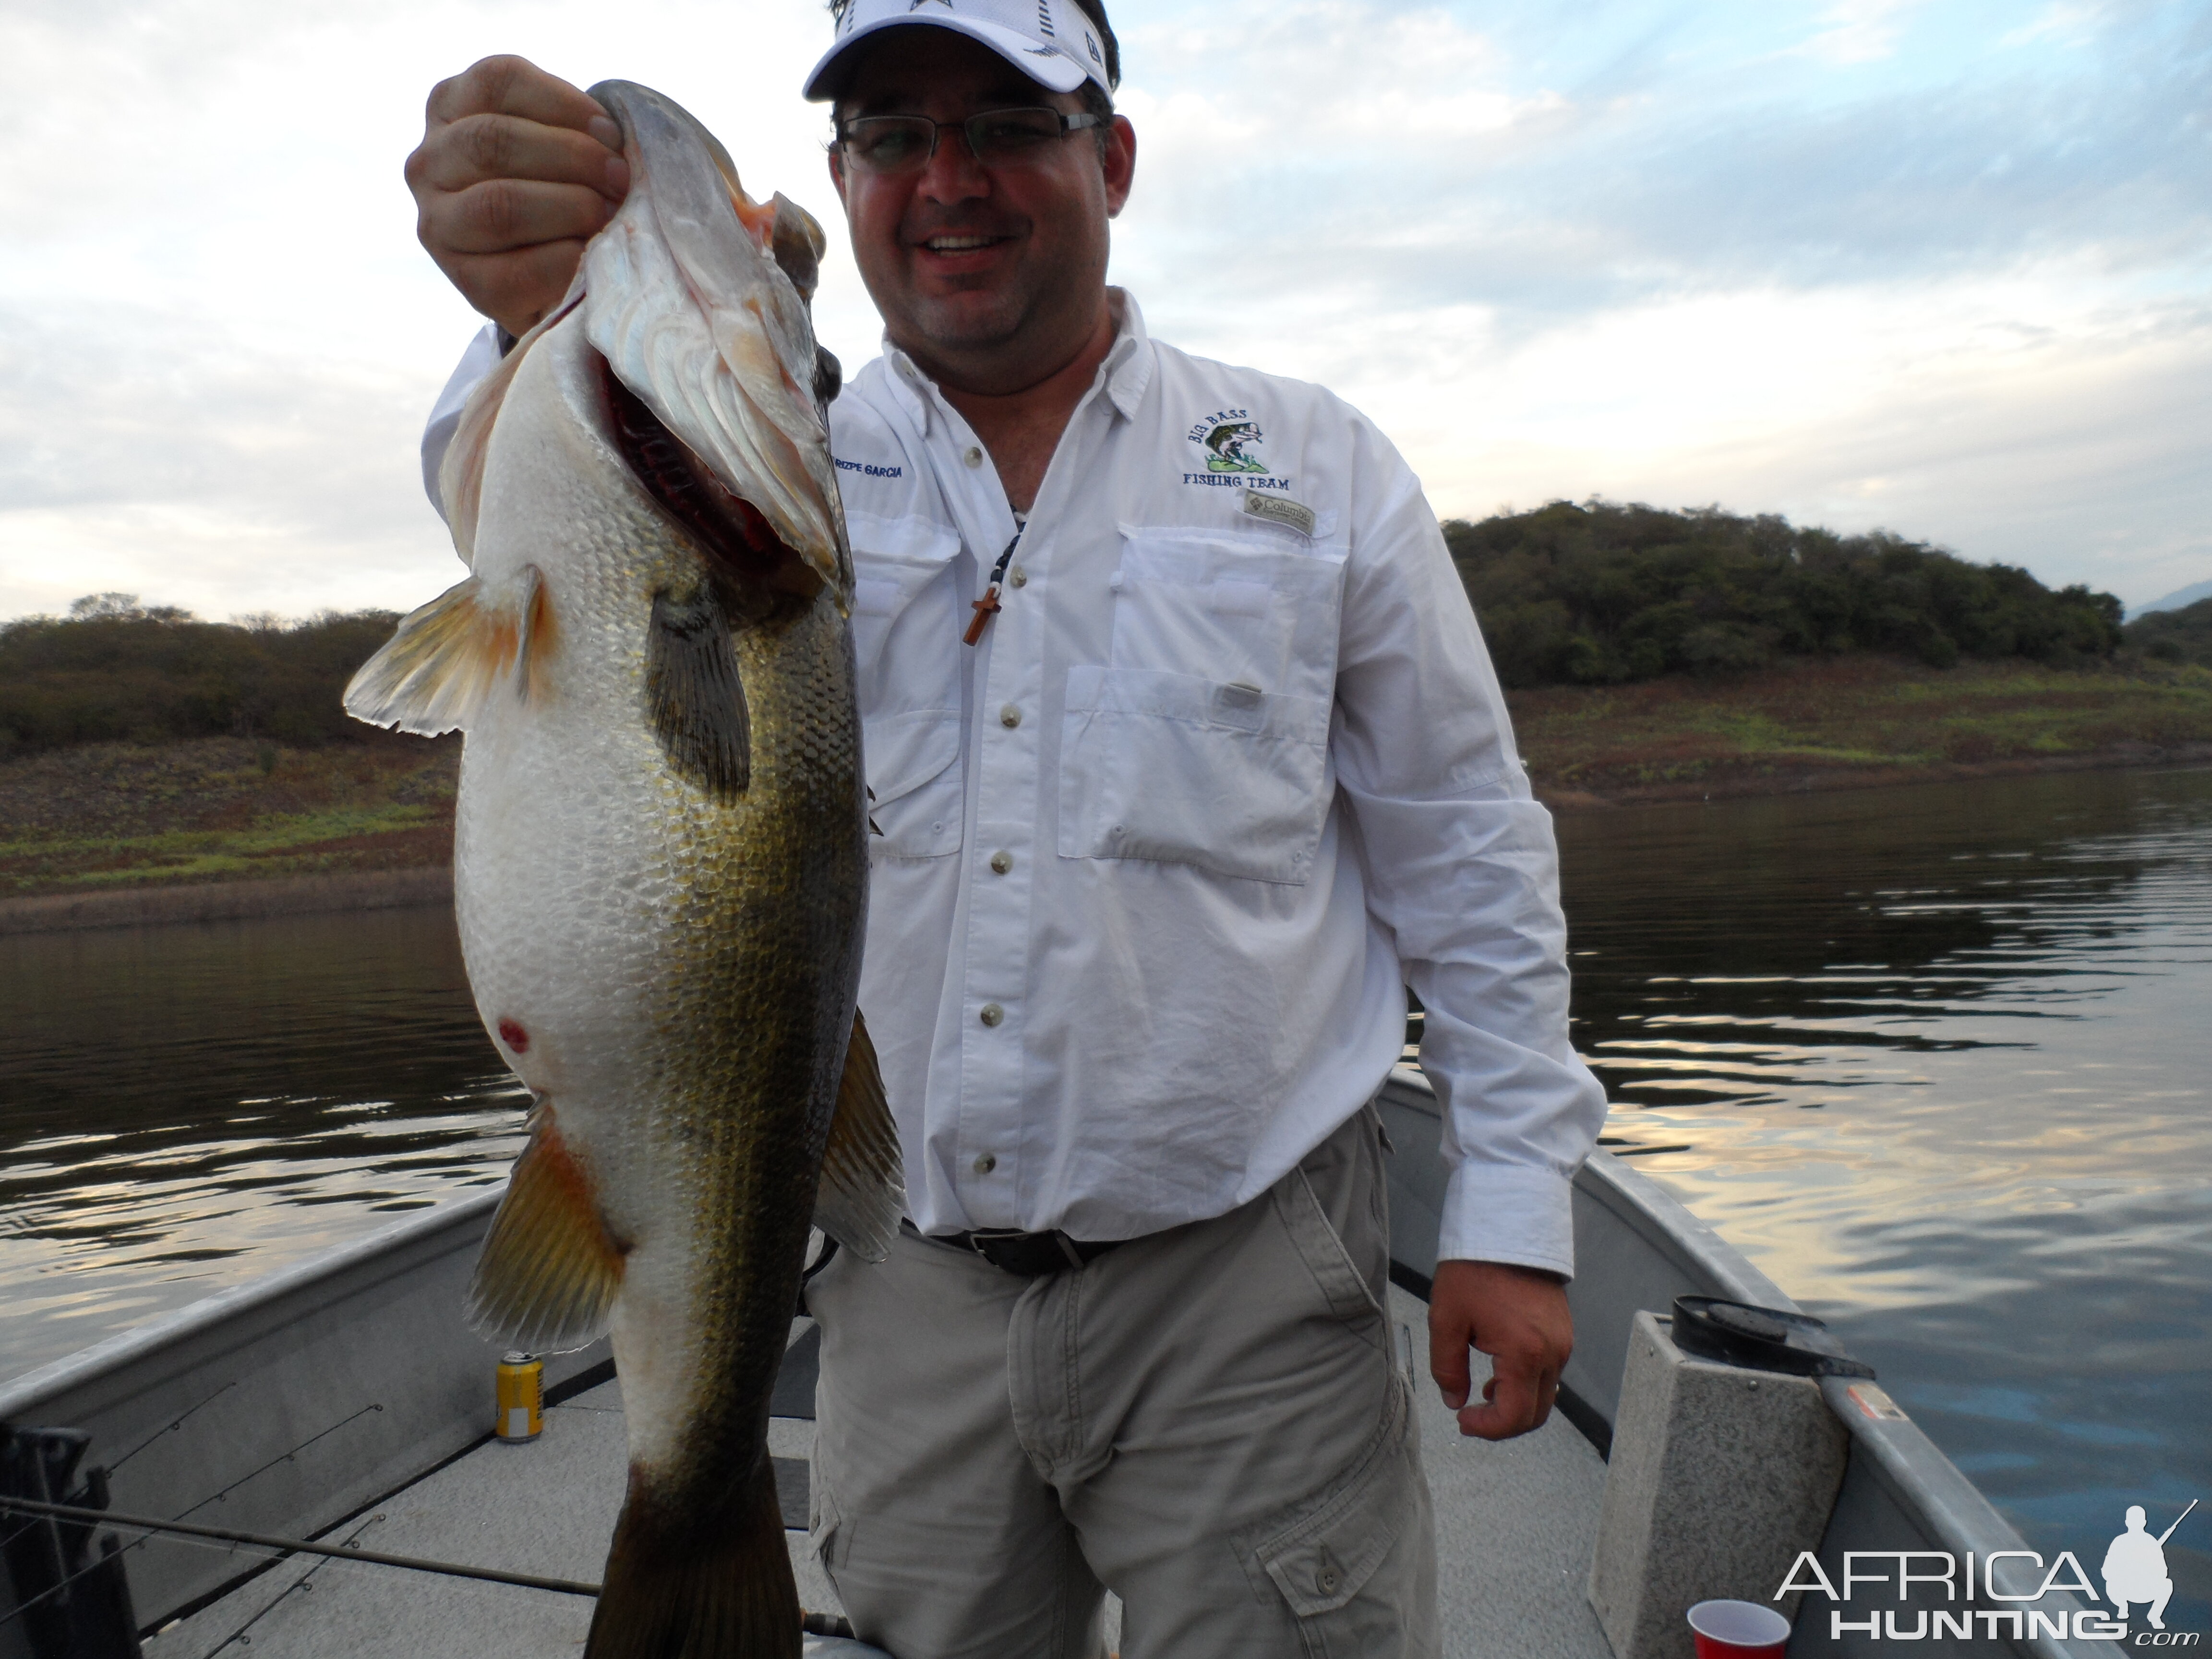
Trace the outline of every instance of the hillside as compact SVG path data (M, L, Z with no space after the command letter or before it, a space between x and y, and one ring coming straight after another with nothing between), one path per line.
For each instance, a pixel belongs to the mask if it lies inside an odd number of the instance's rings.
M2107 659L2120 644L2120 600L2077 586L2053 592L2023 568L1970 562L1942 550L1879 532L1854 537L1791 526L1778 516L1742 517L1711 508L1677 512L1593 500L1444 526L1446 539L1506 686L1641 683L1675 672L1707 676L1743 673L1793 659L1830 659L1867 652L1899 654L1941 669L1964 659L2027 659L2055 667Z
M1779 520L1557 502L1538 512L1447 526L1447 536L1502 669L1519 738L1540 795L1558 805L1808 788L2003 770L2212 758L2212 603L2148 616L2118 629L2117 600L2075 588L2052 593L2024 572L1967 563L1917 544L1793 529ZM0 897L252 878L422 869L449 861L459 744L386 734L345 719L338 704L344 681L392 629L389 612L218 625L117 594L80 599L69 616L0 624Z
M1788 663L1717 681L1685 676L1621 687L1553 687L1508 692L1517 738L1538 795L1558 807L1784 792L2082 767L2212 762L2212 669L2136 660L2086 670L2054 669L2020 660L1963 663L1947 672L1893 658L1862 655Z
M2212 667L2212 598L2203 599L2185 607L2148 612L2125 626L2122 631L2127 646L2152 659L2169 663L2191 663Z

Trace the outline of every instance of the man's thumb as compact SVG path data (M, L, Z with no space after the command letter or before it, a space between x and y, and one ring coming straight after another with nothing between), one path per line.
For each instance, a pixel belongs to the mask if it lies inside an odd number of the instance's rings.
M1432 1319L1430 1327L1430 1368L1432 1379L1439 1389L1447 1408L1455 1413L1466 1405L1469 1395L1471 1370L1468 1355L1472 1333L1462 1326L1453 1329L1455 1322Z

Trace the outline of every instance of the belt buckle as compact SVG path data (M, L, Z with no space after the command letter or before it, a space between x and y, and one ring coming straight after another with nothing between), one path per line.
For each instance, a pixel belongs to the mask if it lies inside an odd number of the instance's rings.
M1024 1239L1030 1236L1019 1229L976 1229L969 1231L967 1237L968 1246L975 1255L994 1267L1006 1271L993 1252L997 1245Z

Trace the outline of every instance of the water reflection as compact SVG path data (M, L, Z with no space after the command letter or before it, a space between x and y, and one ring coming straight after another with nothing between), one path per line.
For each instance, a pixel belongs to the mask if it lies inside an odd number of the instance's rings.
M1842 1331L1929 1432L2044 1550L2100 1553L2130 1502L2169 1516L2212 1490L2212 773L2093 775L1578 815L1559 820L1577 980L1575 1034L1616 1102L1606 1136ZM449 917L431 910L0 939L0 1375L21 1370L501 1173L520 1146L520 1097L473 1018ZM2202 1508L2166 1547L2179 1592L2167 1619L2179 1629L2212 1625L2212 1522Z
M0 1375L17 1373L219 1288L356 1236L384 1217L498 1178L520 1146L520 1093L475 1020L449 914L422 909L0 939L0 988L9 1013L0 1036Z
M1616 1103L1605 1136L1846 1334L1936 1438L2043 1547L2101 1548L2129 1503L2179 1505L2212 1486L2212 1122L2204 1080L2212 1045L2212 773L2088 775L1570 817L1559 823L1577 979L1575 1035ZM2212 1553L2191 1550L2185 1527L2169 1547L2189 1624L2212 1613Z

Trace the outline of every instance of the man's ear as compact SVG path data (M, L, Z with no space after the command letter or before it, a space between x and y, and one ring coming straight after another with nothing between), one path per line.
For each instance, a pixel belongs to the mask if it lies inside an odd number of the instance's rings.
M1127 201L1133 185L1136 152L1136 136L1128 118L1117 114L1113 117L1102 160L1109 217L1117 217Z

